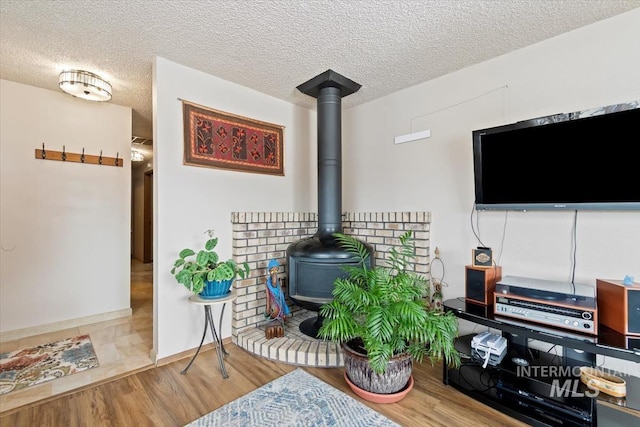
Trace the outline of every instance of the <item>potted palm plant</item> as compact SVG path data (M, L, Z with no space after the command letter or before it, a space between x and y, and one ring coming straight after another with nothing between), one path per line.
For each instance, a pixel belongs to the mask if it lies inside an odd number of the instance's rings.
M444 358L446 363L456 366L460 365L460 357L454 346L454 340L458 334L458 323L454 315L429 306L425 299L429 293L429 282L425 277L412 270L416 254L412 233L409 231L400 236L400 247L390 249L388 265L368 267L366 260L370 253L359 240L341 233L334 234L339 244L360 261L357 265L344 266L348 276L334 281L333 300L319 308L324 320L318 337L340 343L345 357L345 378L354 391L364 397L354 387L376 394L395 395L411 386L413 361L422 362L426 356L433 363Z
M227 295L234 280L238 277L242 279L247 278L250 273L250 267L246 261L241 265L236 264L234 260L230 259L222 261L215 249L218 243L218 238L214 236L214 230L207 230L208 239L203 249L197 252L189 248L183 249L180 253L171 270L178 283L182 284L193 293L207 299L218 298Z

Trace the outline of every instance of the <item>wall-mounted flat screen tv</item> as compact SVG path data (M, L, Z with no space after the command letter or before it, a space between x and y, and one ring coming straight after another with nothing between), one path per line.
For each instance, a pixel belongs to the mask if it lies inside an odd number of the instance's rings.
M479 130L472 131L475 192L475 209L483 210L640 210L640 101L573 113L565 113Z

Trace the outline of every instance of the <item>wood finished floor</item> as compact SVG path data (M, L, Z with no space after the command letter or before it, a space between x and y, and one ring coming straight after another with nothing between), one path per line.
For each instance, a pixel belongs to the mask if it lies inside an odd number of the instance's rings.
M57 427L90 426L94 427L145 426L182 426L298 367L260 358L230 343L225 346L230 355L225 359L229 377L226 381L221 376L214 349L200 354L186 375L179 374L189 361L189 357L154 368L148 355L152 346L152 280L151 265L134 262L132 266L132 319L113 321L2 344L2 351L10 351L11 346L18 348L89 332L100 361L100 367L1 396L0 426L22 426ZM302 368L308 372L376 410L401 425L409 427L440 426L492 426L520 427L525 425L470 398L449 387L442 384L442 368L425 363L414 367L414 389L399 403L386 405L372 404L355 396L344 381L342 368Z
M213 349L200 354L186 375L180 375L189 359L179 360L166 365L146 370L39 404L29 405L0 417L0 425L5 426L155 426L182 426L296 368L292 366L258 357L230 343L226 348L229 354L225 361L230 378L222 379ZM301 368L329 384L339 389L401 425L410 427L439 426L521 426L525 425L480 403L442 384L440 366L427 363L414 366L415 387L405 399L395 404L373 404L360 399L351 392L343 378L343 368Z
M79 335L89 334L98 358L99 366L89 370L6 394L0 395L0 414L28 404L64 394L74 390L153 366L150 354L153 344L153 282L152 263L145 264L133 259L131 266L131 300L132 316L58 331L51 333L36 335L21 339L0 343L0 353L43 344Z

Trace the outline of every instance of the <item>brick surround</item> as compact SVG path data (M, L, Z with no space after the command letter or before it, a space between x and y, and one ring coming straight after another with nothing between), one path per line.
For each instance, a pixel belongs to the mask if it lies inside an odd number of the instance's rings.
M317 213L269 212L235 212L231 214L233 245L233 257L236 262L248 262L252 271L250 278L233 283L237 296L232 308L232 342L251 353L270 359L294 365L324 367L343 366L342 354L338 345L306 336L297 329L302 320L318 315L289 303L293 315L286 321L284 337L266 340L262 325L265 321L267 264L272 259L277 259L281 266L279 275L285 294L287 294L286 249L290 244L311 236L317 231ZM357 237L373 246L376 265L384 264L389 249L399 245L399 236L409 230L413 230L417 255L414 270L428 277L430 262L429 241L431 216L429 212L389 212L355 213L347 212L342 215L343 233Z

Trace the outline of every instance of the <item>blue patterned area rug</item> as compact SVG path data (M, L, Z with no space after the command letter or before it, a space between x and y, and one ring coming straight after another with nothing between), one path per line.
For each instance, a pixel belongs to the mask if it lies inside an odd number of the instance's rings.
M270 426L287 427L311 427L340 426L345 427L400 426L339 390L299 368L255 390L188 424L189 427L200 426L245 426L266 427Z

